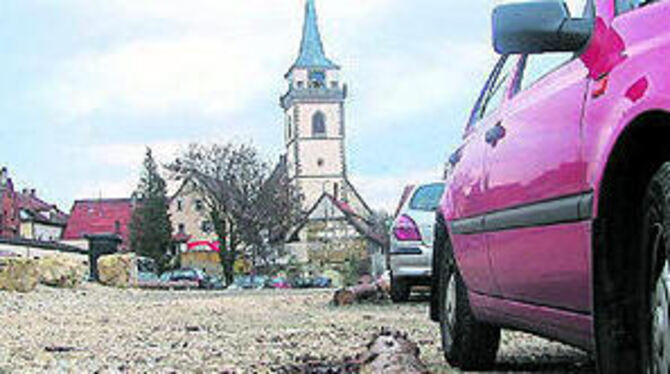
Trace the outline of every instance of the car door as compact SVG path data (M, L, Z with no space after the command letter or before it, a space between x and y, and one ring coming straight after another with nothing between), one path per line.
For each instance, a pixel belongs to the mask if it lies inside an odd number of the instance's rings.
M587 166L582 155L581 127L584 104L588 86L588 70L574 54L548 53L524 57L515 79L518 88L508 102L499 122L491 125L487 132L502 135L487 143L485 188L484 199L489 211L485 218L488 244L494 274L505 298L540 305L581 312L590 311L589 252L592 193L589 189L586 179Z
M499 121L500 111L515 68L518 64L519 59L515 57L502 57L496 65L478 99L465 132L464 143L451 160L454 167L449 182L450 186L448 191L451 208L450 216L444 217L450 222L451 238L455 256L459 264L459 268L469 290L483 294L496 295L500 293L492 274L487 250L485 234L481 231L481 214L487 210L484 198L484 157L486 152L485 131L491 124Z

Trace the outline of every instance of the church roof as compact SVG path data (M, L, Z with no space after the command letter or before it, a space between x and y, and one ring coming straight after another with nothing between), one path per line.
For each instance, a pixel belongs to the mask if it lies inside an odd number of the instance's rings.
M339 67L326 57L324 50L323 45L318 26L318 22L314 0L307 0L305 8L305 18L300 52L298 57L292 68L313 68L336 69Z
M343 219L357 231L361 235L383 247L388 247L388 240L374 230L371 223L363 217L359 216L351 207L348 203L339 200L325 191L312 207L300 223L289 233L288 238L289 242L297 240L298 233L305 227L308 222L315 220L331 219L335 220L339 219ZM333 215L326 214L324 218L323 204L329 204L340 212Z

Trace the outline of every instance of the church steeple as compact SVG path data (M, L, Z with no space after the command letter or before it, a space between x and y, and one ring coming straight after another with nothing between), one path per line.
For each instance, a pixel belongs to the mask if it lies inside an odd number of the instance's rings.
M288 176L299 188L305 197L304 208L308 210L317 202L323 193L328 192L337 199L346 201L354 194L347 189L345 149L345 102L347 95L346 85L341 82L339 74L341 68L326 57L318 26L315 0L306 0L303 31L299 55L287 74L288 91L279 99L285 115L284 132Z
M324 50L322 41L319 30L316 9L314 0L307 0L305 7L305 16L301 46L299 55L292 68L311 68L336 69L339 67L326 57Z

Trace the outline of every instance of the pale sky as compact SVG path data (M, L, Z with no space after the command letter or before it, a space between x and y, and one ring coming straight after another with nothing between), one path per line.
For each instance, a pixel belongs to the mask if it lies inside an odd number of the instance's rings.
M191 142L251 141L274 162L283 150L283 116L277 100L287 87L283 77L298 53L305 0L5 0L0 2L0 114L0 164L8 166L18 188L37 188L39 195L68 211L74 199L128 196L136 184L145 146L152 147L161 162L169 162L179 149ZM462 130L477 95L496 59L490 46L490 1L398 0L316 0L319 22L327 56L342 67L342 76L351 89L347 109L347 153L350 178L373 208L392 210L406 182L438 179L446 159L460 142Z

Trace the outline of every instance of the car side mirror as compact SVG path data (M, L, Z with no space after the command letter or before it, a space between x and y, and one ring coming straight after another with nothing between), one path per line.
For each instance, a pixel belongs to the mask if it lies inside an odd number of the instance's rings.
M527 2L503 4L496 7L492 15L494 49L501 54L533 54L547 52L576 52L583 48L589 40L593 29L593 20L581 18L571 18L569 9L563 0L532 0Z

